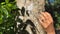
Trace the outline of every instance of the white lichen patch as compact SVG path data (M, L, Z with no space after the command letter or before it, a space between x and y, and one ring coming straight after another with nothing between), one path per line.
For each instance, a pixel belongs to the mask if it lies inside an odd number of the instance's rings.
M31 3L28 7L27 5L27 10L31 11L32 10L34 6L33 5L35 4Z

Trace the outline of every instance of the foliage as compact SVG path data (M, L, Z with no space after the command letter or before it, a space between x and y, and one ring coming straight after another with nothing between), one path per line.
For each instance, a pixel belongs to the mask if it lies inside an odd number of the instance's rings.
M0 5L0 34L14 34L14 26L15 22L16 10L17 9L15 0L14 1L10 0L4 0L4 2L1 2Z
M47 8L47 11L50 11L51 13L54 13L52 15L54 19L55 25L56 28L60 28L60 0L54 0L54 2L52 3L50 2L50 3L46 3L46 5L48 8ZM53 0L52 0L53 1ZM49 10L48 10L49 9Z
M57 19L56 27L59 27L60 29L60 0L55 0L55 1L54 5L55 3L54 8L55 8L54 10L55 12L54 11L55 15L55 16Z

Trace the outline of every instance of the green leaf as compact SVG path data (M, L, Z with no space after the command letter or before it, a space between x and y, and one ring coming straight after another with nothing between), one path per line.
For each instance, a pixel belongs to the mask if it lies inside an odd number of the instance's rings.
M9 0L5 0L6 3L9 3Z
M7 5L4 7L9 11L11 11L11 8Z
M16 5L14 1L12 2L8 2L13 0L5 0L5 2L0 3L0 34L11 34L12 33L13 34L14 32L14 28L11 27L14 27L15 23L14 25L15 21L15 17L14 19L15 15L14 17L15 13L14 12L12 13L10 12L14 9L16 9ZM9 18L6 18L7 17ZM9 31L9 29L10 29L10 30Z
M1 31L0 34L3 34Z
M7 18L8 16L8 10L6 8L2 7L2 11L4 15L6 15Z
M11 7L14 6L10 3L6 5L9 7Z
M2 24L3 20L3 15L0 15L0 24Z
M18 6L14 5L13 4L12 9L16 9L17 7Z
M2 2L1 5L5 4L5 2Z

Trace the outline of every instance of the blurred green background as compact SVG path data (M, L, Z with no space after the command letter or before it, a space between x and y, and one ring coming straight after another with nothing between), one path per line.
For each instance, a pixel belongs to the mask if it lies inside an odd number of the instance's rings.
M51 13L52 16L54 20L54 25L56 29L60 29L60 0L46 0L46 7L45 5L46 12L47 10L50 14Z
M14 24L16 23L15 18L18 13L18 10L16 9L18 9L16 5L16 1L14 0L0 0L0 34L15 34L14 29L16 25ZM52 15L54 19L54 23L56 23L54 25L56 29L60 29L60 0L54 0L54 2L51 1L51 3L47 3L48 1L49 0L45 0L47 1L46 4L46 11L49 11L54 14L52 14ZM48 9L49 9L50 10L48 10Z
M0 0L0 34L15 34L14 29L15 23L16 21L15 20L15 16L17 15L16 12L17 14L17 9L15 0Z

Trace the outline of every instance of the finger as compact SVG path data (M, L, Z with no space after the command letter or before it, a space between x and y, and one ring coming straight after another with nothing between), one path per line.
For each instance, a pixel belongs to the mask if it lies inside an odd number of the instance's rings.
M47 12L44 13L48 16L46 17L48 17L52 19L51 15Z
M51 16L48 12L45 12L47 16L49 21L52 22L53 22L53 18Z
M47 28L49 24L47 23L49 22L44 23L41 18L40 20L39 18L39 21L45 29L46 28Z
M47 16L48 19L46 20L47 26L45 27L48 27L52 22L53 24L53 20L51 16L48 12L45 12Z
M41 17L40 20L40 21L45 28L47 28L51 22L49 19L48 15L46 13L42 12L41 13L40 17ZM42 15L43 16L41 16L41 15ZM45 19L42 19L43 18ZM42 22L42 20L43 20L43 21Z
M45 12L41 12L41 13L46 20L47 18L47 16Z
M39 19L39 22L43 24L44 22L41 20L43 19Z
M49 24L50 21L48 15L44 12L40 13L42 14L44 18L45 18L44 23Z
M44 23L45 21L45 20L44 16L40 14L40 18L38 19L41 19Z

